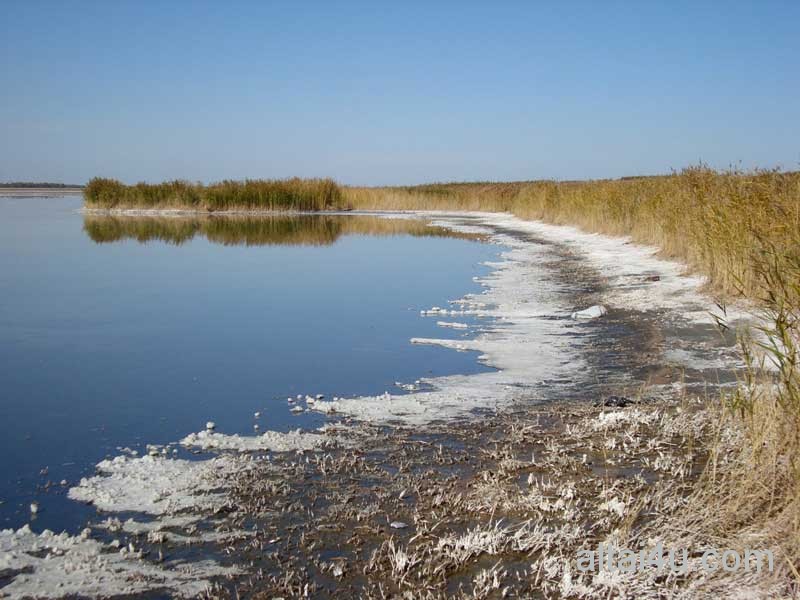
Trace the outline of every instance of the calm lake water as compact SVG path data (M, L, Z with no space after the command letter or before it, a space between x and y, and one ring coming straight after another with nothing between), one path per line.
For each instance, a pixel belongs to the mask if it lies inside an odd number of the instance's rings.
M480 289L471 279L486 272L479 262L496 259L500 248L404 220L354 216L186 219L85 217L78 212L80 197L0 199L0 528L17 527L31 521L29 504L34 499L42 506L32 528L78 531L95 510L66 499L67 485L93 472L95 463L128 447L143 452L147 443L164 444L203 429L210 419L225 433L253 433L254 411L261 411L261 430L319 426L321 415L293 415L285 398L299 394L372 395L424 376L481 371L474 354L410 344L410 337L459 338L460 332L436 327L436 319L421 317L418 311Z

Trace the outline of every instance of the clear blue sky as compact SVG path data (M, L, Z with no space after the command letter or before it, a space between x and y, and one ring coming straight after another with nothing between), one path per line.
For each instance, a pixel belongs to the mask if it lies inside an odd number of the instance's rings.
M730 164L797 169L800 162L800 2L388 2L161 2L0 1L0 181L21 179L83 182L97 174L132 181L177 178L206 181L248 177L331 176L347 184L383 184L452 180L610 177L662 172L703 161L720 168Z

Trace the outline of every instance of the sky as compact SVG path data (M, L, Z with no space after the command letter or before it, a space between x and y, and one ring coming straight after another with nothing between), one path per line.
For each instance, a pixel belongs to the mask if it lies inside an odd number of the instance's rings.
M2 0L0 4L0 181L25 180L82 183L95 176L113 177L129 183L179 178L207 182L225 179L329 176L344 184L377 185L463 180L582 179L662 173L703 162L715 167L800 169L800 2L612 2L324 2L80 1Z

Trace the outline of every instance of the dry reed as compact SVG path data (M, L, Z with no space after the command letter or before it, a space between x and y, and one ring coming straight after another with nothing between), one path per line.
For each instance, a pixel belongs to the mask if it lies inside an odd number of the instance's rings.
M178 180L156 184L140 183L128 186L114 179L94 178L84 188L85 205L90 208L119 209L156 209L173 208L206 211L246 210L287 211L316 211L346 209L339 186L332 179L302 179L226 181L207 185Z

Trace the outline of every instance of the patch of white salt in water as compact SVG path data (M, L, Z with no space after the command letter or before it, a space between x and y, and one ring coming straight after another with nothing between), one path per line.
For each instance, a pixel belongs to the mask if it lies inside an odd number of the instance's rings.
M200 531L195 526L202 518L197 515L182 516L178 515L153 521L137 521L131 518L124 521L116 518L109 518L96 524L95 527L113 533L121 532L138 536L144 536L148 543L155 544L169 543L177 545L185 545L201 543L221 543L252 536L254 532L238 530L230 531L209 529ZM173 530L187 530L191 528L192 534L177 533ZM222 524L220 519L214 525Z
M603 316L607 313L607 309L601 305L595 305L583 310L576 311L571 314L571 318L578 320L583 319L593 319L598 318Z
M79 484L68 491L69 499L90 503L105 512L139 512L151 515L170 515L187 511L209 513L223 506L227 500L225 494L219 491L229 476L247 468L248 457L223 456L203 461L191 461L182 459L147 456L139 458L120 456L97 464L98 475L82 479Z
M262 450L279 451L307 450L324 447L335 442L325 429L318 433L288 432L268 432L261 436L226 435L208 430L187 436L181 443L206 449L233 450L237 452L199 461L147 455L141 457L121 456L100 462L95 476L84 478L67 493L70 499L88 503L105 513L138 513L151 520L121 520L110 517L94 526L108 531L146 537L148 542L186 544L216 542L246 536L249 532L208 530L199 525L230 504L228 493L231 483L254 464L255 457L242 452ZM135 551L90 539L87 535L77 537L47 532L38 535L25 528L16 532L10 530L0 532L0 571L15 577L1 592L12 597L110 596L164 590L175 596L195 597L204 591L210 578L237 573L210 561L195 561L184 564L155 564L146 561ZM222 524L220 517L212 525Z
M453 322L437 321L437 326L445 328L462 329L468 329L470 325L463 323L457 322Z
M235 574L237 570L224 567L212 561L198 561L186 564L171 564L157 565L142 559L136 551L118 550L90 538L87 533L77 536L46 531L36 535L27 525L20 530L0 530L0 573L14 578L0 592L3 598L18 599L26 598L103 597L138 594L157 591L168 591L173 597L196 597L201 595L209 585L209 578Z
M145 520L121 520L110 517L94 526L107 531L145 537L149 543L191 544L223 541L248 535L245 531L235 529L218 531L224 517L212 517L230 505L228 491L232 482L253 465L254 458L247 454L226 454L211 459L198 461L147 455L141 457L123 456L99 462L96 476L84 478L67 493L70 499L88 503L105 513L140 513ZM128 543L107 544L91 539L87 533L81 536L57 535L47 531L37 535L27 527L16 531L8 530L0 532L0 572L11 581L0 590L0 596L13 598L81 596L102 597L163 591L174 597L195 597L202 594L213 578L240 573L234 569L225 568L213 561L194 561L187 563L150 563ZM272 449L291 450L320 446L326 435L293 433L266 436ZM214 441L215 446L239 449L264 448L263 436L249 440L240 436L227 436L207 431L193 435L202 442Z
M410 341L412 344L423 345L435 345L459 351L479 350L475 344L469 344L469 340L455 340L431 338L411 338Z
M241 452L264 451L282 452L311 450L332 445L336 443L333 437L317 433L305 433L299 429L285 433L268 431L258 436L250 436L230 435L207 431L189 434L179 442L183 445L196 447L206 450L228 450Z
M187 513L210 514L225 506L228 497L225 492L229 481L252 466L253 457L245 452L260 451L286 452L321 448L342 442L326 429L316 433L305 433L299 430L286 433L270 431L258 436L228 435L207 430L191 434L180 441L182 445L218 450L232 450L238 453L221 455L211 459L198 461L147 455L140 457L121 456L100 462L96 467L97 475L81 479L80 483L69 490L68 497L74 500L90 503L105 512L137 512L160 517Z

